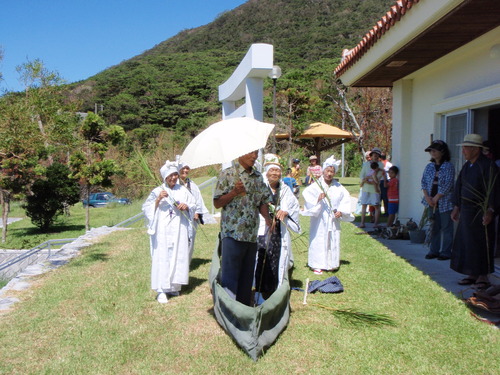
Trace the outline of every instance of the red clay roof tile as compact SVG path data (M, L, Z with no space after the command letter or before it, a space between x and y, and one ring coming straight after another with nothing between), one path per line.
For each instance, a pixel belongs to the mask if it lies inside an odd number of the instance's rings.
M385 33L388 30L398 21L400 21L402 16L406 14L406 12L419 2L419 0L398 0L395 5L391 7L389 11L369 30L358 44L357 46L350 50L344 50L342 53L342 59L340 63L336 68L334 72L337 77L339 77L343 74L369 50Z

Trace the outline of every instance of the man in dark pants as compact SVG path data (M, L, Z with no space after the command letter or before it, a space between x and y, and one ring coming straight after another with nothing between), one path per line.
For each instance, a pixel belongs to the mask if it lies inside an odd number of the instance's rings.
M499 188L498 171L494 162L482 155L483 142L480 134L467 134L461 144L464 157L467 161L462 168L456 182L452 200L454 207L451 213L452 220L458 223L453 246L450 265L451 269L467 276L459 281L459 285L471 285L476 289L487 289L490 285L488 274L494 272L494 231L493 220L495 213L498 209Z
M272 221L269 215L268 205L272 200L271 194L264 182L261 174L253 168L258 156L258 152L254 151L238 158L238 164L222 171L219 177L214 194L214 206L222 209L221 218L222 259L221 264L221 286L225 288L229 295L245 305L251 305L252 288L257 248L257 237L259 222L259 212L265 218L266 224L272 227Z

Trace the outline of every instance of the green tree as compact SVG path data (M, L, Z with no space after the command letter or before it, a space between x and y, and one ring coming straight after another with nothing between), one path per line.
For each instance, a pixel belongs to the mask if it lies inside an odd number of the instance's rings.
M51 226L59 215L63 214L66 206L69 206L79 202L80 192L80 188L78 182L74 179L69 177L71 172L68 166L58 162L55 162L47 168L44 178L37 179L33 184L31 188L31 194L26 196L26 201L23 207L26 211L27 216L31 218L32 223L38 227L44 232L48 231Z
M115 125L107 125L104 120L99 115L89 112L81 124L79 129L79 133L82 143L77 151L72 154L70 158L70 165L72 172L71 177L78 179L84 187L84 198L88 200L92 188L97 187L107 187L112 186L112 182L111 177L116 174L121 173L121 169L115 161L105 157L108 150L111 145L117 145L125 139L125 133L122 127ZM85 227L88 231L90 227L90 216L89 207L87 204Z
M8 204L11 198L20 198L30 191L31 184L43 171L42 164L47 160L50 165L55 156L62 160L66 160L68 152L73 148L75 137L74 130L77 123L75 112L76 106L73 100L64 96L61 85L63 81L57 73L47 70L41 60L35 60L24 63L16 68L25 86L24 92L18 93L7 93L0 100L0 187L3 220L6 224L9 210ZM7 225L3 225L2 241L6 241Z
M2 242L6 242L7 230L7 222L9 210L9 205L11 198L17 198L25 193L29 185L34 179L37 174L38 161L45 156L45 149L42 138L35 123L31 119L25 100L18 100L15 96L11 95L3 98L0 102L0 199L2 206L2 217L4 225L2 229Z
M63 88L64 81L57 72L51 71L47 69L41 60L35 59L15 67L21 78L25 86L24 94L21 99L25 101L26 115L30 117L30 121L36 124L47 151L47 158L51 164L56 154L60 157L65 157L68 152L73 149L74 143L74 133L78 120L76 114L78 103L77 101L66 97L63 92Z

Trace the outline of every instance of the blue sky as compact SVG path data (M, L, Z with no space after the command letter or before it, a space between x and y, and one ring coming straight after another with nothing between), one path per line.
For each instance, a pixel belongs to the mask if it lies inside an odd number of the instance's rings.
M48 70L58 72L68 83L85 79L109 67L142 53L183 30L201 26L211 22L221 13L236 8L248 0L0 0L0 47L3 51L3 58L0 62L0 71L4 77L0 84L0 95L4 90L17 91L24 89L14 68L30 60L41 59Z

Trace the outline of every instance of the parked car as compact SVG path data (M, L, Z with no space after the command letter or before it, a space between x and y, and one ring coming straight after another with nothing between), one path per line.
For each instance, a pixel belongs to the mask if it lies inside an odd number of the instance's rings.
M130 199L126 198L118 198L111 193L107 192L98 192L90 194L88 202L85 198L82 202L84 207L88 205L91 207L102 207L107 205L110 203L127 204L131 203Z

